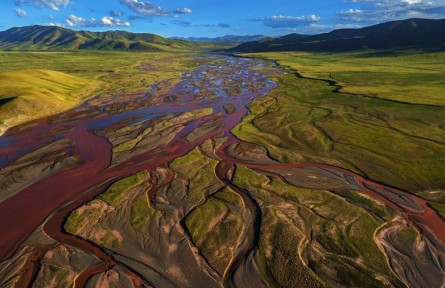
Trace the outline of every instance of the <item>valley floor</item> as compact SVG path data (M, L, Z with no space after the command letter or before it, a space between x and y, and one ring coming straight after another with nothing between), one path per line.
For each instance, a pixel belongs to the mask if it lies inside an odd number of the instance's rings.
M3 68L2 75L9 77L0 96L3 121L21 115L37 119L11 128L0 139L0 287L7 287L222 287L443 287L445 255L445 100L440 93L445 85L440 76L445 68L445 54L378 55L361 53L351 54L267 53L235 57L216 55L125 53L60 53L5 53L0 61L14 63L15 71ZM52 100L41 107L56 107L35 114L36 103L44 99Z

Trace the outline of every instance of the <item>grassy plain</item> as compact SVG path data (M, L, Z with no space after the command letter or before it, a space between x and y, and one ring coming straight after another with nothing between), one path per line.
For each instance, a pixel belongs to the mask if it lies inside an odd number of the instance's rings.
M299 71L303 76L324 79L334 80L344 87L341 91L347 93L361 94L366 96L397 101L412 104L420 104L445 106L445 98L442 94L445 87L445 81L442 76L445 71L445 53L417 53L413 52L387 53L368 53L364 52L344 53L319 53L297 52L283 52L281 53L259 53L254 55L277 61L282 65Z
M157 53L103 52L0 52L0 133L8 127L45 116L63 111L76 106L86 99L99 95L103 95L138 92L142 90L146 91L148 85L156 81L170 78L179 80L180 72L194 68L199 63L187 53Z
M445 132L445 98L442 91L445 91L445 83L442 76L445 65L445 53L387 55L363 53L343 54L324 54L288 52L276 53L242 54L246 56L264 58L276 61L286 69L288 75L272 75L281 85L265 98L255 100L250 106L252 114L244 118L243 123L234 129L235 135L241 139L265 146L275 158L285 162L308 161L324 162L342 166L356 171L376 180L415 192L423 190L445 187ZM294 73L298 73L303 77L296 77ZM334 91L341 86L338 94ZM335 80L339 86L333 86Z

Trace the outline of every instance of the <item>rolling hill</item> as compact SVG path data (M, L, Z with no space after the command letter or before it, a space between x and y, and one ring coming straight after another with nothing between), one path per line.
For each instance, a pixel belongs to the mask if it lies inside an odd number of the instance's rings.
M60 27L50 26L37 26L15 27L0 33L0 49L10 51L61 51L84 50L126 51L164 51L187 50L214 49L216 45L207 43L192 43L188 41L173 39L168 39L155 34L145 33L133 33L125 31L92 32L88 31L76 31Z
M230 52L244 52L249 53L253 52L284 51L334 52L341 52L368 49L382 50L391 49L409 49L435 51L441 51L445 50L445 19L440 20L422 19L407 19L409 20L394 21L380 24L358 29L341 29L326 33L315 35L290 34L279 38L266 38L259 41L247 42L227 50Z

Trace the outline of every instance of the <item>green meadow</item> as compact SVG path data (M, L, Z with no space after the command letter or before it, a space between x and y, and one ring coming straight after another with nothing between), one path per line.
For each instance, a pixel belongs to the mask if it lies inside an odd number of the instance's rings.
M255 100L249 107L252 113L243 119L243 123L235 128L234 134L241 139L265 146L274 158L286 162L311 161L322 162L340 166L353 170L375 180L414 192L445 187L445 94L445 83L443 75L445 64L445 53L427 53L423 54L409 53L391 54L362 52L358 53L312 53L284 52L274 53L242 54L243 56L263 58L275 61L286 70L287 75L277 74L272 75L280 86L264 98Z
M192 59L188 53L164 53L106 52L0 52L0 132L6 128L34 119L64 111L78 105L87 99L99 95L104 95L145 91L148 87L142 87L141 83L148 85L156 81L170 78L179 80L180 72L197 66L196 60Z

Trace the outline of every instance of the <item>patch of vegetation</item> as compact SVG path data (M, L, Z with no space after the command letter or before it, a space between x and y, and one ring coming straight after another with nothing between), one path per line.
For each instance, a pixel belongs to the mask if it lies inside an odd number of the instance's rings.
M401 243L409 243L415 245L418 237L419 237L419 233L418 232L415 228L409 227L404 227L404 229L401 229L397 231L397 237L396 237L400 242Z
M442 218L445 219L445 204L441 203L431 202L429 203L431 207L435 209Z
M153 134L160 133L160 131L166 130L176 125L180 122L185 122L193 119L212 114L213 111L211 107L185 112L176 117L173 115L171 119L163 120L144 130L140 133L136 135L131 139L123 142L113 148L113 153L118 153L127 151L132 149L136 147L140 142L148 137L151 137L153 131ZM130 130L136 128L133 126L127 126L116 131L119 133L126 133Z
M377 216L388 221L392 219L397 215L396 211L375 200L373 200L360 194L355 191L336 191L335 193L341 196L350 202L355 206L360 207Z
M224 190L213 195L213 198L226 203L229 204L238 205L242 202L242 198L237 194L232 191L233 190L228 189L224 189Z
M100 238L99 242L100 246L108 248L117 248L120 244L120 243L116 237L110 231L106 231L104 236Z
M202 205L197 207L190 215L186 220L186 225L190 232L195 243L199 246L200 242L206 240L206 238L214 227L214 225L210 225L212 220L216 219L220 217L222 219L226 218L228 213L230 212L227 206L226 206L220 201L215 200L214 198L210 198ZM219 224L217 222L213 224Z
M183 175L189 181L188 190L188 197L197 201L202 200L208 188L212 185L220 182L217 178L214 171L218 161L217 161L206 156L202 153L198 146L186 155L173 161L169 165L173 170Z
M240 213L242 208L241 203L241 198L234 192L227 188L215 194L202 205L197 207L186 219L186 225L191 234L193 241L210 264L222 275L227 267L238 244L238 238L241 233L243 226ZM237 207L237 209L231 208L231 206ZM229 207L228 203L232 204Z
M130 150L136 146L141 140L153 130L150 126L149 128L145 129L142 133L135 138L128 141L124 142L113 148L113 153L121 152L125 151Z
M142 171L120 180L112 184L104 193L100 194L97 198L102 200L106 202L110 205L115 206L119 204L121 200L125 197L125 193L144 182L148 180L148 171Z
M70 276L70 270L65 267L51 264L44 265L44 267L48 270L49 274L49 278L54 281L55 285L60 286L65 286L69 285Z
M112 213L113 209L101 200L94 199L87 204L73 211L69 216L64 225L65 232L90 240L103 247L112 248L117 248L121 244L121 240L106 226L101 226L101 221L107 214Z
M75 235L80 228L83 227L84 223L84 219L80 217L79 212L76 210L74 210L69 216L66 221L64 227L65 231L73 235Z
M289 229L288 224L281 221L274 225L271 232L272 234L272 241L273 243L272 252L268 262L269 268L273 277L278 284L279 282L279 287L305 287L309 288L316 287L324 287L324 285L312 276L308 268L300 260L298 251L299 241L298 237Z
M152 208L148 200L148 195L144 193L136 198L135 199L131 208L131 217L130 222L133 229L137 230L150 221L155 217L161 216L161 212Z

